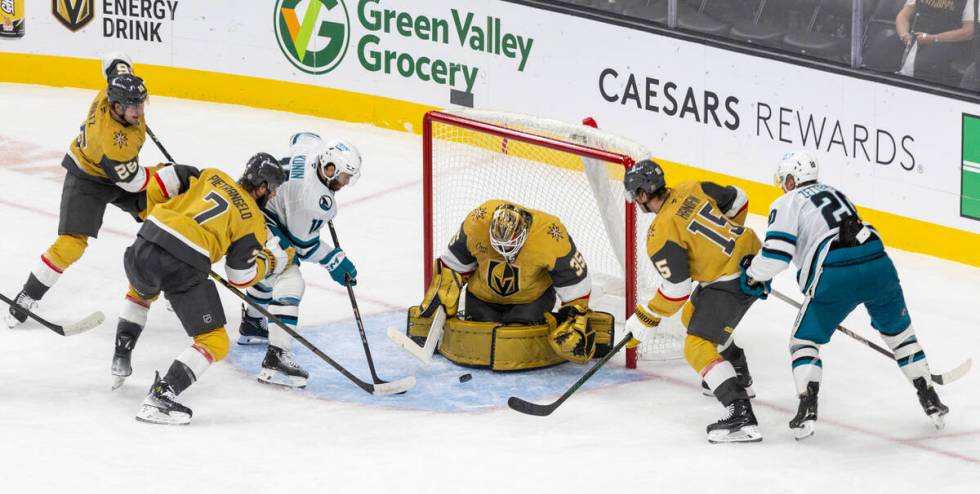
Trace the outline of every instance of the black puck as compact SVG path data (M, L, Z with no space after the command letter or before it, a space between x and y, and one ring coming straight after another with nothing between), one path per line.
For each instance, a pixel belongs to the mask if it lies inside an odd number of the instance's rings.
M460 383L464 383L469 381L472 379L472 375L468 373L466 374L460 375L458 379Z

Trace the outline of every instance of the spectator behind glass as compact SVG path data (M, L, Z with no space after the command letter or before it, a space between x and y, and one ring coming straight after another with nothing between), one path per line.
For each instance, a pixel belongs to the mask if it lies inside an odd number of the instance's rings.
M961 77L953 68L953 61L964 59L969 54L970 42L974 33L975 0L908 0L896 18L896 32L907 48L912 46L913 41L919 45L914 52L914 77L947 85L958 85ZM906 53L912 52L906 48Z

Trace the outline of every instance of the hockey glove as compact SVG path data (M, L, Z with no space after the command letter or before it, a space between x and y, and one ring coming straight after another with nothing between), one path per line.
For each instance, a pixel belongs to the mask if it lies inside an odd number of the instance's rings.
M420 305L422 317L432 317L439 305L444 306L447 317L454 317L458 310L459 300L462 288L466 281L466 276L455 271L444 265L441 259L434 261L433 273L430 284Z
M654 314L642 305L637 305L632 316L629 317L625 325L625 330L632 334L632 338L639 343L644 343L652 336L654 329L661 323L661 318Z
M328 271L335 282L345 287L348 283L352 286L356 285L357 270L344 251L339 248L335 248L329 253L325 257L321 262Z
M587 363L595 355L595 331L588 322L589 309L578 305L568 305L562 307L557 313L545 313L545 318L549 325L553 327L549 336L549 344L556 353L564 359L577 364Z
M266 266L265 277L268 277L280 274L292 263L295 256L295 251L291 246L284 250L278 246L278 240L274 237L265 245L267 246L259 251L258 258L264 260Z
M761 281L755 280L748 276L747 271L755 255L747 255L742 258L740 262L740 270L739 285L742 292L749 296L756 297L763 300L767 299L768 295L771 290L771 280Z

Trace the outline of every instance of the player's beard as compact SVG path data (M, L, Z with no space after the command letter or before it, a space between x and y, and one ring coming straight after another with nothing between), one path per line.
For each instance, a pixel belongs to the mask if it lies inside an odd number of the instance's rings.
M256 202L260 209L264 209L266 206L271 196L267 193L261 197L256 199Z
M339 184L337 180L330 180L327 184L328 189L332 191L332 192L336 192L340 190L340 189L344 186Z

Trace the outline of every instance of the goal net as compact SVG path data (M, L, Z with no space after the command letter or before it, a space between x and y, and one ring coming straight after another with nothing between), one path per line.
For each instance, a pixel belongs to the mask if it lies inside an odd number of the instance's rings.
M593 285L590 307L613 313L617 322L617 333L621 338L623 325L638 301L645 304L661 281L645 254L647 229L654 215L637 214L633 205L626 203L622 181L625 172L634 162L650 157L649 151L636 143L589 126L510 113L472 110L431 111L425 115L423 128L424 262L425 284L430 282L432 260L442 253L468 212L486 200L493 198L503 199L556 215L565 225L587 262ZM685 332L676 316L664 321L650 342L627 352L627 366L635 367L635 360L666 360L680 358Z

